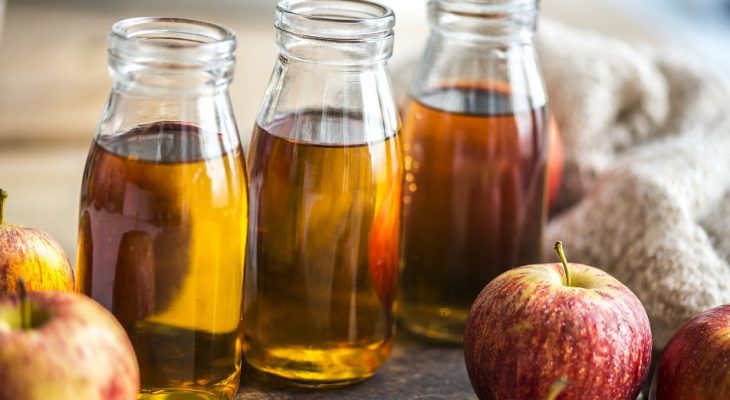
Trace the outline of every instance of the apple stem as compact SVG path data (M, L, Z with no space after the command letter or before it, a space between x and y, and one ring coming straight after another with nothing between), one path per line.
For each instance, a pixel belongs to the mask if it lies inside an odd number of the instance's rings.
M570 383L565 377L561 377L553 383L550 387L547 395L545 400L556 400L559 395L566 390Z
M8 196L8 194L5 190L1 189L0 190L0 224L1 226L4 222L4 205L5 201Z
M27 296L27 292L25 284L23 279L19 278L17 283L19 295L20 307L19 306L20 315L21 329L26 330L30 329L31 325L31 315L29 307L28 309Z
M561 241L557 241L554 248L562 264L566 278L566 286L572 286L571 277L570 271L568 267L568 263L564 253L563 247Z

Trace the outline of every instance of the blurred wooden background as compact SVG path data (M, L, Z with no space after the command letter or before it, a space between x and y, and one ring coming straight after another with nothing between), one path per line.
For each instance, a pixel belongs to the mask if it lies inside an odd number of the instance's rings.
M6 215L8 220L48 231L59 240L73 261L75 254L78 200L81 177L87 151L110 89L106 65L107 36L110 25L121 18L145 15L171 15L216 21L232 28L238 36L237 66L231 93L242 141L246 143L275 58L272 29L274 0L218 0L203 2L188 0L137 0L119 1L67 0L8 0L0 47L0 186L10 192ZM645 21L616 7L611 0L543 0L543 16L631 40L658 41L656 34L645 27ZM427 36L426 0L382 0L396 10L397 19L395 56L391 64L396 66L417 57Z

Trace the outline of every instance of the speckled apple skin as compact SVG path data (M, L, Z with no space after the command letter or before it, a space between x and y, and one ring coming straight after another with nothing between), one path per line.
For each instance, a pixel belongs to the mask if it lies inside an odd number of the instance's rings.
M557 399L564 400L635 400L647 375L652 353L652 339L649 321L645 310L639 300L626 286L599 269L580 264L569 264L574 288L564 285L564 271L561 264L542 264L521 267L510 270L497 277L484 288L472 307L467 322L464 339L466 365L473 388L481 400L507 400L544 399L553 383L561 377L567 378L571 384Z
M707 311L692 319L682 326L672 337L665 348L658 364L655 385L656 392L654 398L658 400L709 400L730 399L730 305L723 305Z
M32 228L28 228L15 225L5 224L0 226L0 294L16 292L18 279L22 277L28 291L72 291L74 287L74 281L73 270L65 253L58 243L46 233Z
M35 292L28 294L28 299L34 308L47 311L50 320L35 329L25 331L11 328L7 323L8 315L15 315L19 302L17 295L6 295L0 298L0 400L134 400L139 390L139 371L134 351L123 329L110 313L92 300L80 294L57 292Z

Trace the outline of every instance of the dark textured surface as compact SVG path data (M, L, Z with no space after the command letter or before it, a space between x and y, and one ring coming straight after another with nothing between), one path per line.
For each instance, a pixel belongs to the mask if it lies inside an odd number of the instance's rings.
M240 390L235 400L250 400L269 399L273 400L298 399L358 399L369 400L402 399L435 400L446 399L451 400L476 399L469 382L464 363L461 346L440 346L421 342L401 330L398 335L392 356L383 366L374 377L367 381L344 388L328 390L309 390L287 387L270 381L248 368L244 370L244 376Z
M317 400L323 399L386 400L394 399L401 400L476 400L467 376L461 347L437 345L420 341L410 334L400 331L392 356L372 379L344 388L325 390L309 390L285 386L245 367L240 390L234 400L285 400L294 399ZM660 353L655 350L652 360L652 366L643 391L648 393L654 367ZM637 400L648 398L640 395Z

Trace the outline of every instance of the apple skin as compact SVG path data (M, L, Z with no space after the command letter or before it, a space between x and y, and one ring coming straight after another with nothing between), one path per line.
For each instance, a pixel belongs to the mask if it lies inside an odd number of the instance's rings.
M109 312L89 298L80 294L63 292L30 292L26 300L35 314L46 314L47 320L28 330L18 329L20 301L18 295L7 295L0 297L0 400L134 400L139 390L139 371L134 351L123 329Z
M665 348L659 361L652 391L652 398L659 400L709 400L730 399L730 305L723 305L704 312L684 324L672 337Z
M484 288L473 305L468 318L464 338L465 361L473 388L481 400L530 399L544 399L552 384L562 377L571 383L558 398L562 400L636 400L647 375L652 353L652 338L648 317L640 301L627 287L603 271L586 265L569 263L573 287L564 286L564 270L561 264L528 265L510 270L497 277Z
M24 280L26 287L29 291L74 291L74 281L73 270L65 253L57 241L47 234L38 230L10 224L0 224L0 294L17 292L17 282L20 277Z

